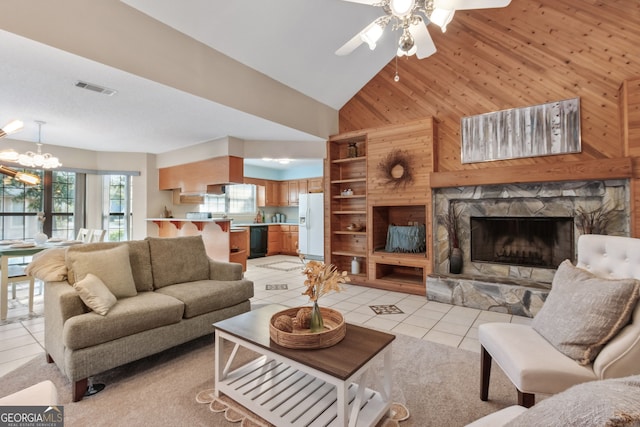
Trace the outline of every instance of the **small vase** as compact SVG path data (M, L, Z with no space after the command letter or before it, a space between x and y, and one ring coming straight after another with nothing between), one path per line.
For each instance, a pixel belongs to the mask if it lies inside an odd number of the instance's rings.
M39 229L38 233L35 234L34 239L34 240L37 245L41 245L47 242L48 238L47 233L46 235L43 231L43 225L39 223Z
M310 325L310 330L313 334L313 332L320 332L324 330L324 326L321 312L319 307L317 301L314 301L311 314Z
M463 256L462 252L460 248L452 248L449 263L449 267L450 273L455 274L459 274L462 272L463 264Z

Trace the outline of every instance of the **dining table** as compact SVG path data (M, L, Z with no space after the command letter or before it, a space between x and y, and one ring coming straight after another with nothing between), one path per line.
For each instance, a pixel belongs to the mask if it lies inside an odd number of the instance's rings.
M0 242L0 321L6 320L8 309L9 266L9 260L12 258L33 256L33 255L46 249L58 247L69 243L65 241L52 241L42 244L36 244L32 242L23 242L17 241L10 243Z

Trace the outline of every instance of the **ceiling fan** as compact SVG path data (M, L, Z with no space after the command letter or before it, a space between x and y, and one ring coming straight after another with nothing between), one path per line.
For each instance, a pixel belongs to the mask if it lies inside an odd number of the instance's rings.
M392 25L392 30L401 30L402 32L399 38L397 56L410 56L414 54L420 59L426 58L436 52L436 47L427 29L426 25L431 22L439 26L444 32L448 23L451 21L456 10L463 10L506 7L512 0L343 0L351 2L365 4L382 8L385 14L372 22L355 36L336 51L336 55L343 56L349 54L365 41L371 50L375 49L376 43L388 25Z

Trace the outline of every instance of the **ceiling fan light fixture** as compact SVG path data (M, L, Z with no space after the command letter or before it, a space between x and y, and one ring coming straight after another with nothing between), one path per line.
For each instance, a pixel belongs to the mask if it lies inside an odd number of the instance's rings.
M414 39L410 32L405 28L402 35L399 40L399 44L398 51L404 53L398 55L400 56L406 55L409 56L414 55L417 50Z
M36 185L40 183L40 177L36 175L23 172L17 171L11 168L6 167L0 164L0 173L12 178L16 179L16 180L25 184L32 185Z
M435 8L429 16L429 20L441 28L442 32L446 32L446 27L451 21L454 15L455 10L451 10Z
M361 39L368 44L370 50L375 50L377 41L379 40L383 33L384 27L380 25L377 21L375 21L369 25L367 29L361 34Z
M0 138L1 138L12 133L14 133L20 130L24 127L24 123L22 121L18 120L13 120L1 128L0 129Z
M415 5L415 0L389 0L389 7L394 15L401 17L405 17L411 13Z

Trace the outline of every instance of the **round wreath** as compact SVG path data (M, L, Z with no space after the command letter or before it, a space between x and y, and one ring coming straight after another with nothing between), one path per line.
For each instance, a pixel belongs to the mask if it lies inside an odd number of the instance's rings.
M386 184L393 184L394 187L403 186L413 181L411 170L411 161L406 151L397 149L392 151L379 163L378 167L382 174Z

